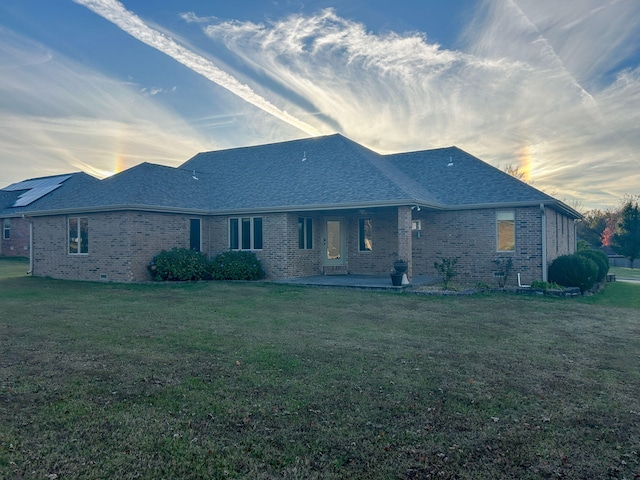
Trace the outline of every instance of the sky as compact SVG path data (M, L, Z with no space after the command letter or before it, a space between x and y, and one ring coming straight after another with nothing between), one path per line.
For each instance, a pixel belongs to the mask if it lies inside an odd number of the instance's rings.
M29 178L83 171L101 179L143 162L177 166L199 152L339 133L381 154L456 146L498 168L518 166L534 186L581 210L618 206L625 195L640 195L640 0L368 0L246 0L206 2L194 0L0 0L0 187Z

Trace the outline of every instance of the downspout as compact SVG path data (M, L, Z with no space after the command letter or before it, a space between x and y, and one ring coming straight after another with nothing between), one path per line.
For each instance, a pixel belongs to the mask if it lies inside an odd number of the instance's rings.
M542 241L541 245L542 265L542 281L545 282L548 280L547 275L547 238L546 217L546 213L544 204L540 204L541 214L541 231Z
M31 275L33 270L33 224L31 220L29 220L29 269L27 273L29 275ZM23 219L25 218L23 214Z

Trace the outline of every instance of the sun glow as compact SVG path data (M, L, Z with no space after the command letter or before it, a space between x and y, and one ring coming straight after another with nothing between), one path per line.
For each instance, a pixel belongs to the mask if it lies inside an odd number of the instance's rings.
M519 170L523 173L523 181L528 183L531 181L532 165L532 147L528 144L524 144L521 148L518 153L519 166Z
M114 174L117 174L121 172L126 169L126 161L125 157L123 153L119 152L116 156L115 161L115 163L113 171Z

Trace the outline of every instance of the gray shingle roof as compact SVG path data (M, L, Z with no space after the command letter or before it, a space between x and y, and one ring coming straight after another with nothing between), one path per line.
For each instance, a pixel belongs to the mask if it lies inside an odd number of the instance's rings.
M14 217L34 211L56 209L61 205L77 206L74 200L98 184L99 180L82 172L26 180L0 189L0 217ZM51 190L46 189L36 195L36 199L26 205L19 201L20 197L24 194L28 194L33 185L47 184L48 179L55 183L60 183L60 186Z
M528 205L546 204L561 209L571 216L580 216L577 212L547 195L455 147L389 155L380 155L336 133L327 136L256 146L200 153L176 168L144 163L101 181L88 177L68 179L62 187L24 208L25 212L45 214L52 211L138 209L211 213L258 211L330 209L413 204L435 208L471 208L475 206ZM0 209L3 194L0 190Z
M537 203L553 201L552 197L513 177L497 169L456 147L438 149L389 155L385 157L388 162L433 195L439 204L450 206L462 206L492 204L511 204L524 202Z

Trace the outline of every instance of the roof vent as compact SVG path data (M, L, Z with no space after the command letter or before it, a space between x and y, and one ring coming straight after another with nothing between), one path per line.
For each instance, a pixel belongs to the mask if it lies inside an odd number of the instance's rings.
M454 165L452 158L452 156L450 156L449 163L448 162L447 166L450 167Z

